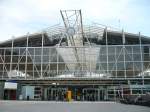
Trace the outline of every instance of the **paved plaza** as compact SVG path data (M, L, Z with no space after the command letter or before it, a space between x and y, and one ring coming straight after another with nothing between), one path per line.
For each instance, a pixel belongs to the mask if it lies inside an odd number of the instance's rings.
M113 102L58 102L40 101L0 101L0 112L150 112L150 108L148 107L143 106L127 105L122 104Z

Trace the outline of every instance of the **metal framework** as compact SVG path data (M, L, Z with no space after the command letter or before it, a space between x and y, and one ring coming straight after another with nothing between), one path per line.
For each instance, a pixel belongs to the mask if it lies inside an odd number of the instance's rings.
M14 47L14 39L12 39L12 47L0 48L1 55L0 56L0 74L1 72L0 78L5 79L9 78L10 79L37 79L58 78L75 78L79 77L92 78L134 78L140 77L144 79L150 76L150 45L145 44L141 44L133 45L111 45L105 44L107 45L85 46L47 46L49 47L43 46L45 36L44 38L43 32L41 35L42 45L41 47L28 47L28 42L30 37L27 33L27 47ZM80 51L78 55L85 56L78 61L75 60L75 56L73 52L72 52L75 47ZM85 68L78 71L75 66L80 63L80 67ZM126 38L124 32L122 32L122 38ZM141 38L139 33L139 35L139 41ZM87 67L81 67L86 65ZM84 73L84 76L81 74ZM107 34L106 39L107 41Z
M16 80L23 85L28 85L26 84L42 86L44 85L48 86L56 82L61 85L55 85L59 87L67 85L81 86L83 85L89 88L83 88L83 92L90 94L92 90L98 100L103 99L109 99L114 98L116 101L118 91L121 91L121 95L125 94L124 93L124 88L132 94L136 94L140 91L141 94L144 94L150 90L149 82L150 78L150 39L140 34L132 34L119 30L115 30L98 24L83 26L82 19L81 10L70 10L72 11L60 10L61 14L64 24L65 28L61 26L57 25L45 29L41 32L34 34L28 34L20 38L12 38L12 39L0 44L0 80ZM83 99L87 100L87 96L83 96ZM55 88L51 90L57 91L57 89Z
M80 63L82 59L83 62L87 61L85 60L87 59L83 60L85 58L82 58L86 56L85 55L83 52L84 51L82 51L75 46L82 46L84 45L84 37L83 30L82 17L81 10L61 10L60 12L63 20L66 31L67 37L68 46L74 46L73 48L74 48L72 52L74 53L75 59L77 62L76 66L75 64L75 69L79 69L78 70L81 74L81 71L87 66L83 63ZM79 52L82 52L82 55L80 55L81 53ZM85 74L83 73L80 76ZM77 75L79 75L78 73Z
M92 26L82 26L82 19L81 10L74 10L68 11L64 10L60 11L64 22L65 28L56 25L55 27L44 29L44 31L38 34L38 38L37 38L39 46L31 46L35 44L34 40L35 36L28 33L23 39L17 42L19 40L14 38L10 41L7 42L11 45L8 47L0 47L0 79L36 79L59 78L65 77L68 78L77 78L81 77L86 78L129 78L127 77L135 78L140 77L143 79L150 76L150 45L143 42L143 38L146 39L140 33L132 35L127 33L123 31L116 31L111 30L107 27L103 27L95 24ZM47 38L50 42L57 39L59 39L58 44L46 46ZM136 44L128 44L131 40L129 37L138 41ZM67 38L68 45L61 45L64 43L63 39ZM100 44L94 43L92 39L97 39L97 41L101 42ZM26 42L25 46L21 47L20 43L22 41ZM120 42L117 44L110 44L116 41ZM110 31L116 36L112 37ZM19 44L20 45L16 47L16 43ZM76 32L69 31L67 30L73 30ZM115 38L112 42L111 38ZM86 42L91 43L86 45ZM121 37L117 37L118 34ZM76 44L79 42L81 44ZM71 43L74 41L74 44ZM87 40L83 39L86 38Z

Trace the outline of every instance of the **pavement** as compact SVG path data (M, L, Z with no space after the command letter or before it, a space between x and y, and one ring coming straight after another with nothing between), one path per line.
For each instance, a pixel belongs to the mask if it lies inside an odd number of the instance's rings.
M2 101L1 99L0 104L0 112L150 112L150 108L148 107L143 106L129 105L122 104L114 102L60 102L42 101Z

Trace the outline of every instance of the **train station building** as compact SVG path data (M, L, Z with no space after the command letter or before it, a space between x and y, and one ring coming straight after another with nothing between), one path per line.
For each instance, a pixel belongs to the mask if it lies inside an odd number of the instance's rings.
M60 10L64 26L57 25L32 34L28 33L26 35L8 40L0 43L0 99L17 100L40 100L61 101L65 101L69 100L74 101L100 101L109 100L114 101L121 97L128 95L143 95L150 91L150 37L144 36L140 33L135 34L127 32L121 29L110 28L99 24L85 25L83 24L82 19L81 10L70 10L72 11Z

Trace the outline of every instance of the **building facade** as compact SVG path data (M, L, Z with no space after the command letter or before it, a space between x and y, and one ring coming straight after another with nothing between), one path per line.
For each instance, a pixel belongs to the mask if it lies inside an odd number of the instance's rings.
M13 99L36 100L56 100L63 101L68 99L67 95L68 91L71 91L71 100L84 101L117 100L118 98L123 97L127 95L131 95L146 94L146 92L150 92L150 37L143 36L139 33L137 34L133 34L122 31L116 30L111 30L107 27L93 26L84 26L83 29L84 35L82 39L78 39L79 35L75 34L71 35L72 39L69 39L68 35L63 27L58 26L54 28L49 28L41 32L33 34L28 34L24 36L17 38L13 38L10 40L0 43L0 77L3 87L3 93L1 93L1 98L6 99ZM6 81L14 82L18 84L17 88L12 90L4 87ZM76 43L73 46L72 42ZM10 94L14 91L13 95Z

